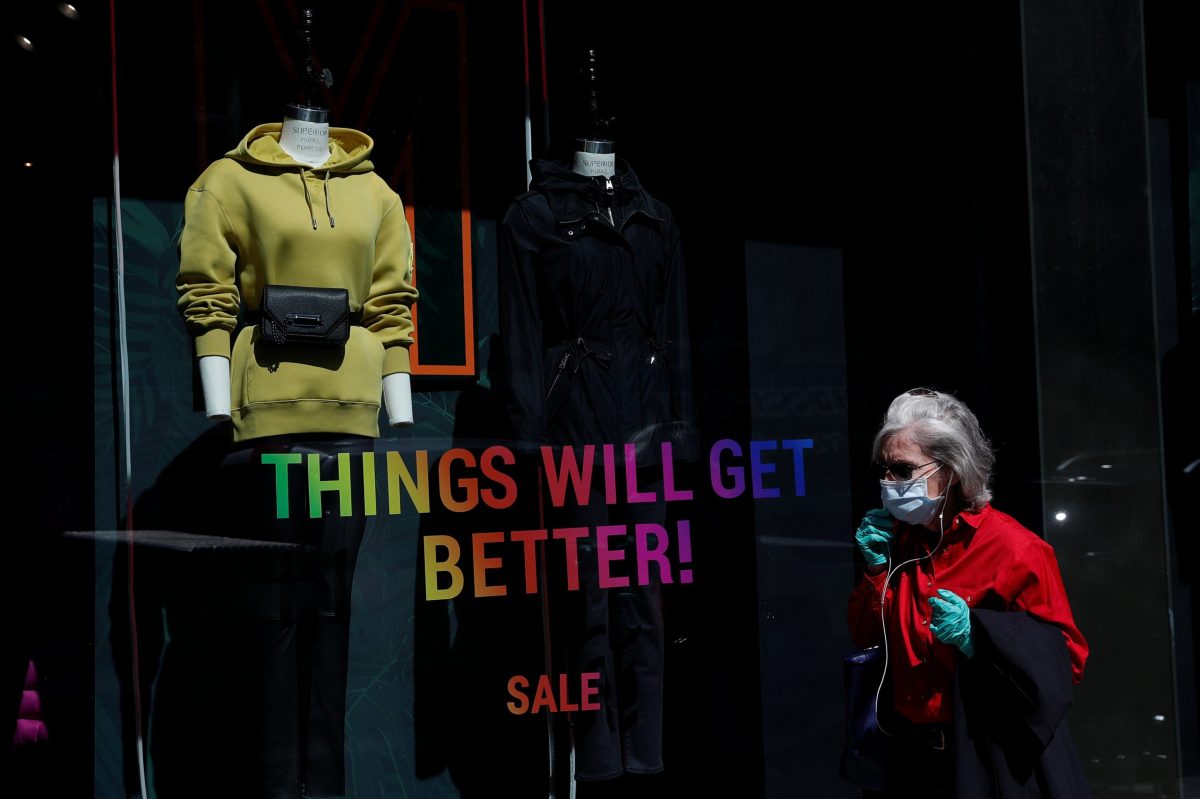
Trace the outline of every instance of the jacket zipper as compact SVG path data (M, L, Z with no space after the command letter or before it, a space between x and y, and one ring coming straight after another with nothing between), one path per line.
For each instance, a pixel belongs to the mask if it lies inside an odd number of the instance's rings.
M614 200L614 187L611 177L605 177L605 190L608 197L607 212L610 223L615 227L615 222L612 210L612 204Z

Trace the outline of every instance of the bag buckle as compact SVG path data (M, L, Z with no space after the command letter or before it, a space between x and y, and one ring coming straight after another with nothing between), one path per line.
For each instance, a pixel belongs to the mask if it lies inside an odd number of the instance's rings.
M320 314L303 313L289 313L286 317L286 321L289 326L295 326L318 327L322 324L322 319Z

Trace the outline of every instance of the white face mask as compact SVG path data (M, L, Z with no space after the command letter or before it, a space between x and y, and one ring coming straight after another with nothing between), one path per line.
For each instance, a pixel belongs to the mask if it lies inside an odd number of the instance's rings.
M939 503L943 500L944 496L932 497L928 496L927 478L941 469L940 464L937 469L924 476L901 481L880 480L882 501L885 508L896 518L904 522L915 525L923 525L931 521L936 514Z

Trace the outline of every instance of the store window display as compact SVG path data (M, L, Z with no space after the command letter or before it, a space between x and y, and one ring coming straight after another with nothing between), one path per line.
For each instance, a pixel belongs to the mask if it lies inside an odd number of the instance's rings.
M624 524L630 535L609 537L608 549L627 553L611 560L614 575L634 562L632 532L636 523L663 523L668 510L650 474L667 452L682 461L693 457L697 441L692 421L684 264L681 236L670 209L643 187L632 167L619 156L592 94L589 98L590 126L552 156L531 162L531 190L515 199L502 220L499 263L500 331L509 370L509 412L521 449L535 455L540 448L613 445L615 472L659 498L649 503L607 499L600 465L585 501L569 495L563 507L547 508L547 526L593 528ZM613 588L599 584L595 536L578 541L579 591L551 586L550 673L599 674L599 710L569 714L569 733L558 748L573 755L573 778L580 783L598 783L662 772L664 630L659 581Z
M95 319L82 369L56 370L40 347L26 348L12 418L20 419L12 573L14 689L24 688L32 659L47 738L21 747L47 776L104 796L337 792L417 796L547 795L547 732L573 733L556 739L559 775L576 766L578 796L662 794L857 796L836 772L842 719L840 656L853 649L845 604L865 569L852 535L866 509L883 507L867 453L887 403L910 384L949 386L977 412L999 455L995 505L1050 544L1091 654L1068 716L1093 792L1189 793L1198 772L1193 583L1177 488L1189 426L1173 357L1190 317L1188 150L1198 75L1181 57L1187 13L1150 7L1143 16L1095 6L1083 15L974 3L950 12L788 4L712 18L648 4L501 4L454 1L332 5L323 63L339 71L337 90L293 97L282 82L306 65L287 46L301 8L291 3L49 4L19 14L10 68L39 136L22 137L12 167L22 198L13 263L40 264L48 240L64 263L92 263L92 278L62 281L54 303ZM400 195L421 274L419 303L366 317L377 274L373 252L366 289L342 273L325 283L288 271L361 218L345 189L366 176L345 162L357 145L338 126L370 135L373 170ZM623 213L626 161L640 188L668 206L687 253L689 335L656 334L633 381L620 358L644 342L592 330L593 319L641 322L675 291L644 290L621 258L658 220ZM630 526L670 530L659 610L651 586L568 586L566 531ZM939 583L941 551L893 576L936 569L912 610L920 641L964 676L995 654L980 641L988 615L974 591ZM302 351L262 340L262 293L267 284L340 289L355 320L347 346ZM574 54L593 40L612 48L623 129L594 129L547 156L551 135L568 133ZM203 237L189 207L187 318L176 311L184 198L214 160L279 189L238 220L212 171L194 201L222 200ZM613 536L571 568L621 581L656 542ZM949 307L955 323L938 356L903 368L879 343L939 328ZM360 534L327 488L312 520L309 477L350 483L353 504L374 485L376 511ZM894 567L908 541L934 546L939 532L874 511L866 527L889 530ZM699 463L687 460L686 365L689 341L704 445ZM575 497L560 455L583 444L601 490ZM103 121L79 165L57 105ZM481 452L517 452L511 419L532 457L492 463L519 486L515 502L482 468ZM663 701L661 759L638 733L658 677ZM553 269L557 258L606 243L613 269ZM1006 609L1060 663L1062 628ZM935 500L949 469L915 456L905 462ZM735 163L712 170L712 109L730 108L720 141ZM337 636L353 594L346 687L339 686ZM895 303L916 265L926 274L922 309ZM547 163L532 188L550 215L537 218L525 171L536 155ZM274 734L279 769L246 764ZM653 480L663 443L673 446L673 481ZM321 719L345 690L345 735ZM501 238L506 252L505 339L499 336ZM215 265L218 235L237 249L233 266ZM552 215L570 198L600 220ZM731 42L730 58L711 58L703 42ZM275 477L291 477L280 520ZM278 214L288 231L255 238ZM621 632L646 611L645 637ZM417 374L408 400L402 350ZM627 501L631 492L666 496L666 503ZM374 483L359 468L374 448ZM645 688L625 677L649 664ZM556 468L535 473L548 445ZM333 772L344 749L344 786Z
M310 47L304 98L287 106L283 122L256 126L235 149L208 167L187 192L177 285L179 309L194 339L208 418L231 421L233 445L217 470L215 500L228 504L228 528L240 538L298 545L300 565L246 586L244 610L256 620L253 647L241 664L258 677L248 683L245 718L260 745L251 768L254 796L341 796L345 791L344 745L345 699L352 579L366 521L361 507L346 515L335 497L306 491L314 470L326 486L361 477L361 453L370 451L378 435L381 398L392 426L413 423L408 352L413 339L413 249L401 198L372 170L372 138L360 131L329 126L329 111L312 101L317 95ZM321 328L323 311L300 304L282 314L263 304L266 296L278 287L329 290L319 301L339 297L350 322L344 343L285 343L291 333ZM294 472L287 497L274 496L279 472Z
M412 283L412 243L400 198L373 171L369 156L374 142L363 132L328 126L326 109L290 105L284 123L263 124L249 132L238 147L209 168L188 191L178 282L180 310L196 340L208 417L233 419L236 441L284 433L314 432L377 436L380 384L385 392L389 421L398 424L412 422L408 349L412 341L411 307L417 296ZM358 321L343 352L275 349L258 334L257 324L244 325L230 345L242 305L250 322L259 319L263 287L272 284L348 289L351 316ZM329 142L325 159L312 158L310 140Z

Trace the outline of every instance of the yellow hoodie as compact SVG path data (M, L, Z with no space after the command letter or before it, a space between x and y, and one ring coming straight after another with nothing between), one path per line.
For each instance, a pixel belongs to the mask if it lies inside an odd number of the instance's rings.
M231 359L232 417L236 441L284 433L330 432L377 436L382 376L409 370L408 348L412 341L411 307L418 296L412 282L413 247L401 200L375 172L368 158L374 142L354 129L330 128L330 159L317 169L294 160L279 147L280 123L257 126L225 157L209 166L187 192L178 279L179 308L195 340L197 357L219 355ZM361 327L352 327L345 348L277 347L260 336L256 324L242 328L231 348L230 335L235 328L240 307L257 312L265 284L347 288L352 312L361 314Z

